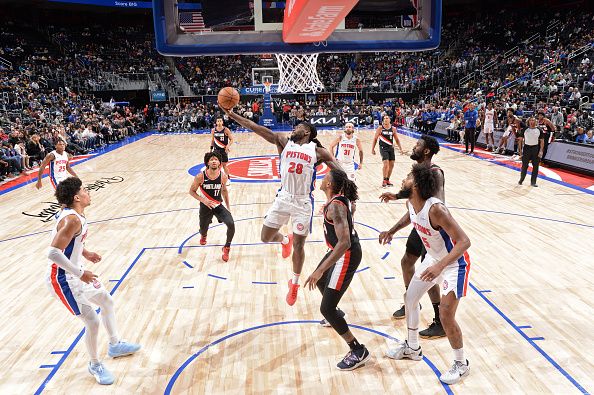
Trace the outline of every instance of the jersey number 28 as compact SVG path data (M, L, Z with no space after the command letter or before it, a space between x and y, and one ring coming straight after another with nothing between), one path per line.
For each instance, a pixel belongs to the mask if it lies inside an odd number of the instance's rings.
M287 171L290 173L302 174L303 170L303 164L299 163L300 164L296 164L295 162L290 162L289 167Z

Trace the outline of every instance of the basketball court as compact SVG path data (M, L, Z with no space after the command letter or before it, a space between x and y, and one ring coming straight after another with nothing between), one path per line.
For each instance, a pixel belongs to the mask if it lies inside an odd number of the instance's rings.
M408 232L401 232L389 247L377 244L378 231L388 229L405 211L403 203L379 204L381 159L368 153L374 131L359 130L367 160L358 175L361 199L355 218L363 249L363 261L341 304L354 333L372 352L372 362L352 372L339 372L334 366L347 350L343 340L330 329L319 326L319 292L301 290L295 307L285 304L286 281L290 273L290 262L281 258L279 245L263 245L258 237L263 218L276 193L275 148L252 133L237 133L231 156L231 175L236 176L229 193L237 231L227 264L220 259L225 228L213 222L206 247L198 245L198 205L187 192L211 137L196 134L150 135L75 165L77 172L91 189L92 205L85 211L90 222L87 248L102 255L100 264L88 264L114 296L119 329L123 338L143 344L143 349L134 356L104 361L117 377L113 387L99 387L87 372L81 321L69 316L64 307L50 296L43 281L52 220L22 214L41 214L54 199L48 183L38 192L31 183L1 195L1 214L5 219L0 236L5 259L0 279L5 286L0 309L2 316L2 393L302 393L351 393L363 387L373 393L585 393L593 389L594 343L587 334L590 327L592 287L591 245L594 233L592 194L542 179L538 189L517 185L518 171L443 147L435 160L445 171L447 204L472 241L470 286L458 312L472 374L456 386L441 385L437 377L451 362L451 349L446 339L421 340L426 359L419 362L390 360L383 356L384 350L406 334L405 321L393 321L390 314L401 305L404 290L399 263ZM325 252L320 218L316 216L306 249L305 276L309 275ZM397 156L393 180L402 180L413 162L406 156ZM428 324L433 316L428 298L424 296L421 325ZM399 136L404 148L410 151L416 140L407 131ZM107 341L104 330L100 331L100 354L106 355ZM321 132L321 143L328 145L335 131ZM316 204L322 204L323 193L315 191Z

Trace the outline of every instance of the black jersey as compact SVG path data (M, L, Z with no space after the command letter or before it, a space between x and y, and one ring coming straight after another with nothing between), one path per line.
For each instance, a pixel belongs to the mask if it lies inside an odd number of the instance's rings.
M379 137L380 148L388 149L389 148L393 148L394 140L394 135L393 126L388 129L384 129L382 125L382 129L380 134Z
M218 176L213 179L209 178L205 169L203 175L204 180L200 188L205 197L211 201L222 202L221 190L222 184L222 172L219 170Z
M442 169L437 165L432 163L430 166L431 169L435 169L440 171L442 173L443 179L443 185L441 186L445 186L445 175L443 169Z
M229 141L228 135L225 132L226 128L224 127L222 130L218 131L215 126L215 128L213 129L214 133L213 148L218 149L224 150L227 146Z
M349 228L351 246L351 250L355 244L359 244L359 239L357 233L354 228L354 226L351 209L351 203L345 196L337 195L330 200L324 207L324 233L326 244L330 249L334 249L334 248L338 242L338 238L334 227L334 223L327 218L327 211L329 206L336 203L345 205L347 209L347 221Z

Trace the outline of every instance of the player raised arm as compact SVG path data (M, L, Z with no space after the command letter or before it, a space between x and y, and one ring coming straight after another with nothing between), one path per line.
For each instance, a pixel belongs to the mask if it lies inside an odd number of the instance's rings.
M36 182L36 187L37 189L41 189L42 185L42 178L45 168L51 161L55 159L55 157L53 153L48 153L42 162L39 166L37 184Z
M216 203L204 197L199 195L197 192L200 187L204 182L203 172L201 172L196 175L190 188L189 193L191 196L208 207L212 209L212 208L216 207Z
M79 218L74 215L66 215L60 222L57 227L57 232L53 239L48 252L48 258L53 262L69 273L80 278L84 283L89 283L97 279L97 276L90 271L81 269L81 268L71 262L69 258L63 252L82 229L82 226ZM94 259L88 259L92 261Z
M426 269L420 276L421 280L426 281L431 281L437 277L449 265L457 261L468 249L472 245L468 237L443 204L434 204L429 211L429 219L434 229L443 229L452 239L456 241L451 251L444 257L433 265Z
M322 162L326 163L327 166L331 169L338 169L342 170L342 169L336 160L333 156L327 149L323 147L317 146L316 149L316 154L318 159Z
M269 142L276 145L280 154L286 145L288 140L284 134L277 134L271 131L271 130L237 114L232 111L221 107L229 117L242 126L246 128L251 130L264 139Z
M389 244L392 238L396 232L404 228L410 224L410 218L408 210L403 216L390 230L381 232L379 235L379 244Z

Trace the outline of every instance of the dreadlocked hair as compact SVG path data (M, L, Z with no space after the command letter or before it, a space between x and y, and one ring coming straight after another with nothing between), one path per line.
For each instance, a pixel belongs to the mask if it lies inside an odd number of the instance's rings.
M332 178L332 189L334 194L340 194L345 196L349 201L354 202L359 199L358 192L358 188L356 184L348 178L347 174L343 170L339 169L333 169L329 171Z
M309 142L315 142L318 147L323 148L323 146L319 140L317 138L317 128L313 125L310 123L305 121L300 123L303 126L307 128L310 132L309 138L310 136Z

